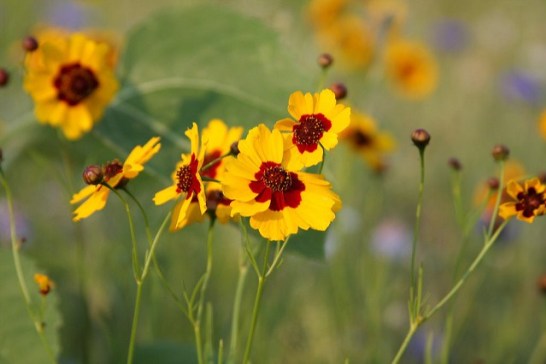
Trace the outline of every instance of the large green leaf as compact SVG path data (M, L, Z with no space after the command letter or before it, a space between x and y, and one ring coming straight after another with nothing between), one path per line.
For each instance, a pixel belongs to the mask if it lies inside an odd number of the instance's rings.
M11 251L6 249L0 249L0 363L11 363L40 364L49 362L47 353L35 329L34 324L29 316L18 282ZM56 356L59 352L58 329L61 323L61 317L58 311L58 297L54 289L46 297L46 307L43 319L47 339ZM33 262L22 255L21 261L33 304L33 310L41 305L42 298L38 292L38 288L31 278L34 273L39 272Z

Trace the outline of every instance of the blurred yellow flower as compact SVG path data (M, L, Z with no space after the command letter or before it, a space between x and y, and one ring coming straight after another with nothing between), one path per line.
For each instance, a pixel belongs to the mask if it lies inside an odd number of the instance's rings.
M478 186L475 191L474 196L474 201L476 205L482 204L489 194L489 198L487 202L485 207L486 213L491 213L494 208L496 201L497 196L497 192L489 193L490 189L488 183L483 183ZM526 173L525 169L522 164L517 161L513 159L505 161L503 184L506 186L509 180L519 180L523 178ZM501 202L506 202L509 198L505 189L501 198Z
M546 139L546 110L542 112L539 118L539 131L542 138Z
M90 185L85 187L73 196L70 203L75 204L86 199L74 212L73 221L78 221L89 216L95 212L103 209L105 206L110 193L110 189L102 184L106 183L112 188L123 186L128 180L136 178L140 172L144 169L143 165L147 162L160 150L161 146L159 137L153 137L143 146L136 146L129 154L126 160L122 165L119 161L115 160L104 165L102 169L103 177L102 182L96 185Z
M503 203L499 209L499 215L505 220L515 215L518 219L529 223L533 223L535 216L543 215L546 210L544 193L546 188L537 177L526 181L525 181L523 186L514 180L509 181L507 188L507 193L514 201Z
M39 46L36 51L28 53L25 61L26 71L24 86L35 102L35 115L39 122L61 128L67 139L74 140L79 138L85 133L89 131L102 115L106 106L113 98L118 88L118 83L114 76L112 60L112 52L107 44L94 41L79 33L66 36L60 31L45 32L39 42Z
M312 0L309 5L308 12L310 20L313 24L321 29L330 28L337 20L337 19L343 12L348 3L348 0Z
M206 178L221 181L225 173L225 161L234 158L230 156L225 157L210 165L215 160L230 153L232 144L237 142L241 138L243 131L243 127L238 127L228 128L226 124L220 119L214 119L209 122L207 127L203 129L202 134L203 139L208 141L205 152L203 167L208 167L201 169L200 175ZM205 181L206 206L208 214L212 214L220 223L227 223L231 218L231 210L230 203L232 202L223 195L221 183L213 181ZM202 222L206 215L201 213L198 198L194 196L188 208L187 218L182 221L178 228L182 228L185 226L195 222Z
M417 99L422 98L428 95L436 88L438 76L437 64L435 59L426 46L418 42L406 40L393 40L387 45L385 55L385 63L386 71L388 76L395 86L401 93L409 98Z
M290 168L285 162L283 150L284 146L283 137L278 129L270 131L264 124L250 130L246 139L239 142L239 153L237 158L226 162L226 173L222 182L224 195L231 200L232 214L250 217L250 226L258 230L263 237L273 241L285 240L289 235L297 233L300 228L306 230L310 228L324 231L335 218L335 212L342 206L338 195L332 192L330 183L324 180L322 176L297 171Z
M37 284L41 295L46 296L51 290L54 286L54 284L52 280L46 275L38 273L34 274L34 280Z
M203 215L206 210L206 198L204 186L199 172L203 165L207 143L203 136L200 144L197 124L194 122L192 128L187 130L184 134L190 139L191 145L191 150L189 154L181 154L181 160L177 164L172 176L173 184L170 186L156 193L153 200L156 205L161 205L173 199L181 199L176 204L173 210L170 227L171 231L178 230L187 225L190 219L195 220L194 212ZM190 211L190 204L195 199L199 208L195 211Z
M276 122L275 128L284 132L286 160L288 169L295 170L315 165L321 162L323 158L323 148L329 150L338 144L338 134L350 124L350 108L336 102L334 93L328 88L318 93L313 94L309 93L304 94L300 91L293 93L289 99L288 111L294 119L286 118Z
M348 143L351 148L356 152L369 164L371 168L377 171L381 170L385 165L384 160L385 154L392 151L395 147L395 142L392 136L385 132L381 132L377 130L376 121L369 116L353 111L351 115L351 122L348 128L343 131L340 135L341 139Z

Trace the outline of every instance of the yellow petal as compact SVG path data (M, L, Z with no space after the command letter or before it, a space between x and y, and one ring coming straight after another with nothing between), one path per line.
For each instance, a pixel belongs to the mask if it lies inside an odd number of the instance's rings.
M74 211L73 221L78 221L89 216L95 212L101 210L105 207L110 191L108 188L101 188L97 190L84 202Z
M177 191L177 187L176 185L172 185L156 193L153 199L154 203L157 205L161 205L171 200L176 198L180 195Z

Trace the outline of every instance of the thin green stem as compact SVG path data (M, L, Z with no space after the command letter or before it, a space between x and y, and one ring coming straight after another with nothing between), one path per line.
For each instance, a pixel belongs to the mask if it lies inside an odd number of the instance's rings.
M200 171L201 172L205 171L219 162L224 158L228 157L228 156L232 155L231 150L223 155L219 156L219 157L214 159L208 163L201 167Z
M142 293L143 281L137 280L137 288L136 292L134 309L133 316L131 332L127 358L127 363L132 364L133 362L135 342L136 340L136 335L139 319L141 300Z
M140 202L126 187L122 187L121 189L133 200L139 209L142 215L144 222L146 234L150 247L152 243L152 239L150 226L148 217L145 210Z
M322 174L323 169L326 157L326 151L322 144L320 142L319 144L322 150L323 154L322 160L320 164L319 171L318 169L318 174Z
M492 235L495 224L497 220L497 212L499 208L502 197L502 192L504 188L504 172L505 164L503 160L501 160L500 162L499 160L500 168L500 172L499 185L495 203L493 212L491 216L491 219L489 223L489 227L487 232L487 236L488 238Z
M44 325L39 316L33 311L31 298L27 287L19 254L20 246L16 234L16 228L12 194L7 180L1 167L0 168L0 182L5 190L8 209L9 225L13 259L16 271L18 281L25 303L26 308L29 315L34 324L35 329L47 353L48 359L53 363L57 363L55 355L45 334L44 329Z
M419 326L418 322L413 322L415 323L411 323L410 328L403 341L397 353L392 361L392 364L396 364L399 363L408 345Z
M247 364L249 360L256 326L260 307L261 301L263 294L263 290L266 278L266 274L268 265L268 261L270 248L270 243L267 241L264 257L263 265L261 274L258 277L258 284L254 304L250 329L249 334L247 338L246 347L244 354L242 363Z
M286 239L282 244L280 248L281 249L278 249L270 266L267 272L266 273L266 277L270 275L274 270L274 269L278 267L281 261L282 260L280 260L285 249L288 244L288 243L290 236L286 238Z

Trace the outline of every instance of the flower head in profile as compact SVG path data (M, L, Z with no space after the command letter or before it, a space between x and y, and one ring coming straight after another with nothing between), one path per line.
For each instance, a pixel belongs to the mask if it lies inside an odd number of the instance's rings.
M384 160L385 154L392 151L395 146L395 142L391 135L385 132L380 132L377 128L375 120L366 115L359 113L353 111L351 115L351 123L348 128L343 131L340 136L342 140L348 143L351 148L357 153L375 170L380 170L384 165Z
M38 286L38 287L40 294L44 296L48 295L51 290L54 286L54 284L52 280L46 275L38 273L34 274L34 280Z
M385 54L385 61L386 71L389 77L397 89L404 95L410 98L417 99L422 98L430 94L436 87L438 75L436 60L428 49L422 43L405 40L393 40L388 44Z
M289 99L288 111L294 119L287 118L277 121L274 128L284 132L286 159L287 167L292 170L315 165L321 162L323 158L323 148L329 150L338 144L338 134L348 126L350 121L350 108L336 102L335 94L328 88L319 93L311 94L298 91L292 94Z
M192 128L188 129L185 134L190 140L191 146L191 150L189 154L182 154L181 158L172 174L173 184L170 186L156 193L153 200L156 205L161 205L171 200L179 200L176 204L173 210L170 227L171 231L178 230L187 225L191 218L196 219L190 213L190 206L194 200L197 204L197 214L202 215L206 212L206 197L204 185L199 172L203 166L206 148L206 143L203 137L200 144L197 124L194 122Z
M88 38L82 34L76 33L69 36L59 32L52 32L39 39L39 47L33 52L28 53L25 61L26 71L24 86L35 102L35 114L38 121L61 129L67 139L74 140L79 138L85 133L91 130L93 126L101 117L107 104L111 101L118 87L114 74L111 59L112 52L106 43L97 42Z
M129 180L137 177L140 172L144 170L144 164L147 162L160 150L159 137L153 137L143 146L137 146L131 151L123 164L116 160L106 163L100 170L94 174L98 176L93 184L85 187L73 196L70 203L75 204L85 200L74 212L73 220L78 221L91 215L95 212L101 210L105 207L108 198L111 191L105 184L112 188L118 188L124 186Z
M515 180L510 181L507 186L507 192L513 200L502 204L499 208L499 215L505 220L515 215L517 219L530 223L533 223L535 216L543 215L546 210L545 201L545 187L538 178L535 178L524 181L523 186Z
M239 214L250 218L251 227L258 230L262 236L270 240L285 240L289 235L297 233L300 228L306 230L310 228L324 231L335 218L335 212L342 206L339 196L331 191L331 185L320 175L305 173L289 168L284 158L283 137L278 129L270 131L265 125L261 124L249 131L247 137L239 142L239 153L236 158L226 162L226 173L222 182L223 190L226 197L232 200L232 215Z
M225 173L225 161L234 157L228 155L231 150L231 146L241 138L243 131L243 127L236 127L228 128L226 124L220 119L213 119L209 123L202 131L202 135L203 139L208 141L205 150L205 154L203 164L200 175L209 179L221 181ZM212 181L208 181L204 183L206 199L207 212L221 223L227 223L231 218L231 209L230 205L231 201L224 196L219 182ZM194 196L188 208L187 218L181 223L179 229L190 223L203 221L206 215L201 212L199 202L196 195Z

